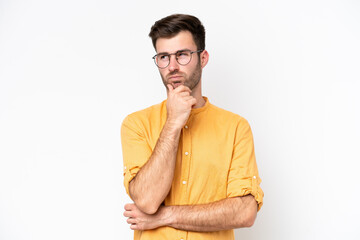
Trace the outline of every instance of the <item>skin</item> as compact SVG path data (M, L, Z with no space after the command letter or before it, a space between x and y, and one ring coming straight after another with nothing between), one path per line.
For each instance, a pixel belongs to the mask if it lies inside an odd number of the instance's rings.
M135 204L126 204L124 214L132 230L145 230L157 228L163 226L167 226L190 231L216 231L251 226L255 221L257 210L257 204L254 198L250 195L242 197L229 198L209 204L189 206L162 206L161 204L169 193L173 179L177 152L181 130L187 122L192 108L204 107L205 101L202 97L201 88L201 74L209 59L209 53L205 49L200 55L193 54L191 62L185 66L179 65L172 54L169 66L159 70L162 80L167 89L167 119L165 123L153 152L149 159L129 184L130 195ZM190 32L183 31L171 38L159 38L156 43L156 49L158 53L162 52L171 53L184 49L198 50Z
M131 197L139 208L144 212L150 214L154 214L167 195L170 189L174 174L179 139L182 127L184 126L190 114L192 106L196 104L196 99L190 95L191 90L187 87L182 85L175 89L174 90L170 84L168 85L167 118L165 123L153 152L148 161L141 169L130 183L129 188Z
M209 54L205 49L200 55L200 56L196 53L192 54L192 59L189 64L183 66L177 63L175 56L172 55L169 66L163 69L159 69L160 74L163 82L166 87L170 83L174 89L179 85L184 85L188 87L191 91L190 95L196 99L197 101L193 108L197 108L201 107L206 103L202 97L201 86L201 77L202 69L206 66L209 59ZM170 53L174 53L179 50L188 49L193 51L198 50L191 33L187 31L183 31L178 34L172 38L159 38L156 43L156 47L157 53L163 52ZM169 92L168 86L167 91Z
M149 159L129 185L130 195L139 209L148 214L152 214L156 212L170 190L174 174L177 152L181 130L186 123L192 108L202 107L205 103L201 93L201 74L202 68L206 66L209 56L206 50L199 55L193 54L191 62L184 66L178 64L174 56L171 57L169 66L163 69L159 69L163 82L167 87L167 119L165 123L153 152ZM166 52L171 53L183 49L198 50L190 32L182 32L172 38L161 38L157 40L156 46L157 52Z
M208 232L215 231L226 230L244 227L251 227L254 223L256 217L257 207L257 203L252 195L248 195L243 197L229 198L213 203L199 205L169 206L161 206L155 214L147 214L138 209L138 207L134 204L126 204L125 207L124 217L128 217L127 222L132 230L149 230L164 226L169 226L178 229L188 231Z

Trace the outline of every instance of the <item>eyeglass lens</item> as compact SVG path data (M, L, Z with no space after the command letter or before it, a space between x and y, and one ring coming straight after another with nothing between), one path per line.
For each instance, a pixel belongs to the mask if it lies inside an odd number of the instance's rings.
M160 54L156 56L156 63L159 68L164 68L168 66L170 62L170 56L174 54L177 61L180 65L184 65L188 64L191 60L191 55L192 57L191 51L184 50L186 51L180 51L173 54Z

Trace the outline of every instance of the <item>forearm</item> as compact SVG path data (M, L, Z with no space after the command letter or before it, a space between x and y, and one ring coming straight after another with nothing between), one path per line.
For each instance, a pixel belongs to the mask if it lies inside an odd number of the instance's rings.
M220 201L212 203L200 205L186 206L173 206L165 207L171 217L170 217L166 225L179 229L189 231L217 231L252 226L255 220L257 211L257 203L251 194L249 196L224 199Z
M129 189L131 197L141 210L147 213L154 213L158 208L165 198L170 190L173 179L178 146L181 129L175 127L167 121L164 126L151 156L146 164L141 169L130 183Z

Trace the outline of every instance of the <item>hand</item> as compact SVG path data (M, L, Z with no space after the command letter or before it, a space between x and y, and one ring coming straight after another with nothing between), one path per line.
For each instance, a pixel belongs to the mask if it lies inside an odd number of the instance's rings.
M186 123L189 117L192 107L192 106L196 104L196 99L191 95L191 90L187 86L181 85L175 89L173 87L171 84L167 84L168 90L167 109L167 113L168 121L174 126L178 128L182 128Z
M132 204L126 204L124 207L125 211L123 216L128 217L127 222L132 230L147 230L154 229L159 227L168 225L170 222L169 223L170 217L170 213L169 208L164 206L160 206L158 210L155 214L150 215L150 214L143 213L135 204L131 203Z

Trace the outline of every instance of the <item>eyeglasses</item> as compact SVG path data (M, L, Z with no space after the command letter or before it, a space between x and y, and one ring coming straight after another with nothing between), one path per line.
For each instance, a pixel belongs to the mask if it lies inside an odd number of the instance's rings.
M170 61L171 55L175 55L176 61L181 65L185 65L189 64L192 58L192 54L204 51L205 50L190 51L192 50L180 50L176 52L169 54L165 53L161 53L156 55L151 58L153 58L155 63L158 67L162 69L167 67L169 65Z

